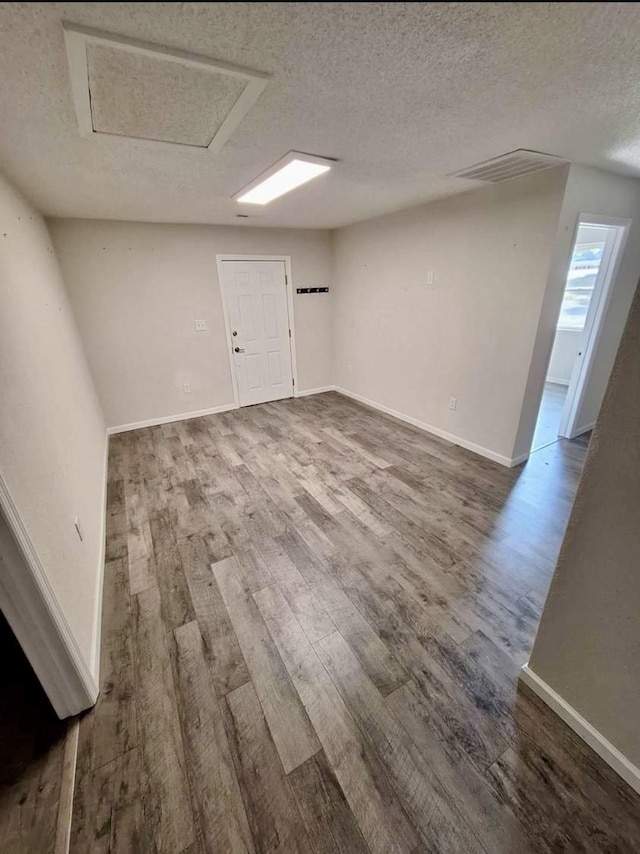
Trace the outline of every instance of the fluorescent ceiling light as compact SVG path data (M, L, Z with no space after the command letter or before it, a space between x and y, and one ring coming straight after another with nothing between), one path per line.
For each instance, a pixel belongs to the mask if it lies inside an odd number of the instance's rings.
M254 181L233 197L239 202L264 205L320 175L328 171L335 161L298 152L292 151L271 167Z

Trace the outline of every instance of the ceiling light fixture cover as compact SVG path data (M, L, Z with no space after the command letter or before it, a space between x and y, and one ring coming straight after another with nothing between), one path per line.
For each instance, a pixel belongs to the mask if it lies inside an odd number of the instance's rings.
M329 170L335 164L333 160L299 152L291 151L233 197L237 202L264 205L285 194Z

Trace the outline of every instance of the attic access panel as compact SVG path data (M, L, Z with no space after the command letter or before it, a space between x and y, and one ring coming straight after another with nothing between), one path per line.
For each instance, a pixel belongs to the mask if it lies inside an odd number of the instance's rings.
M219 62L209 58L66 23L64 30L74 103L81 135L143 141L150 145L205 150L215 153L221 149L265 88L269 77L263 73Z

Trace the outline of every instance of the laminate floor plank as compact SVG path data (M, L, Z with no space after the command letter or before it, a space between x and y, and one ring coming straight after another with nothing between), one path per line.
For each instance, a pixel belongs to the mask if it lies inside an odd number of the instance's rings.
M222 714L215 696L209 667L204 654L204 648L197 622L191 622L174 630L175 648L174 665L180 721L182 728L198 842L202 851L253 852L254 848L245 810L227 742Z
M511 745L486 772L496 787L528 826L529 819L522 815L517 793L527 788L530 774L534 781L533 786L539 791L549 790L554 796L541 798L540 805L551 823L557 822L564 834L563 813L571 813L571 826L575 820L580 826L580 831L588 830L581 842L587 849L591 839L599 838L603 850L632 850L640 832L640 814L635 793L565 724L556 720L552 711L525 686L518 685L512 703L512 728ZM613 831L606 817L611 811L613 792L620 826Z
M174 529L168 512L164 511L151 516L150 522L158 584L157 588L162 608L162 619L166 630L171 630L193 620L195 615L189 592L188 585L180 561Z
M376 537L371 536L372 532L369 527L361 518L345 509L333 518L318 512L318 508L313 508L309 512L315 512L317 522L337 546L339 553L356 556L377 563L384 563L388 568L389 573L415 597L425 605L442 603L447 617L451 614L451 597L446 595L441 588L451 584L455 579L451 574L444 570L433 560L410 544L403 536L396 531ZM464 637L470 632L464 631Z
M330 764L325 756L323 750L292 771L288 778L315 854L367 854L370 850L364 840Z
M136 700L144 781L143 786L144 821L151 827L156 846L161 851L177 852L195 840L195 831L187 782L185 760L167 638L167 629L175 627L170 623L164 623L159 588L151 588L132 597L136 637Z
M469 690L463 678L470 670L463 656L458 653L457 645L444 635L440 636L427 621L420 627L420 615L412 615L396 601L400 597L382 583L382 595L372 596L370 588L376 577L372 571L374 564L369 563L362 573L362 579L352 577L350 595L361 609L368 609L368 620L387 638L392 638L402 665L422 683L430 693L434 713L440 725L448 728L453 726L460 732L464 731L469 742L470 754L482 769L493 761L506 747L505 740L491 718L488 694L480 703L477 694ZM300 498L321 525L341 542L342 536L335 520L326 516L318 506L312 508L313 500ZM347 558L344 551L335 571L335 577L345 583L354 567L353 559Z
M397 469L391 468L375 473L369 479L370 484L378 488L381 493L389 495L394 503L408 516L420 524L428 523L438 529L445 529L451 534L451 528L464 541L475 545L488 535L504 535L499 515L484 512L473 506L461 505L459 499L450 498L446 491L430 489L424 484L397 474Z
M266 565L258 549L247 532L245 521L249 518L238 513L235 503L225 494L219 493L212 497L211 501L213 510L219 517L221 528L229 543L232 554L242 566L244 581L250 591L257 590L274 582L273 578Z
M127 524L127 554L130 579L130 593L135 594L157 583L152 539L149 521L149 508L145 484L142 474L142 462L136 451L132 449L124 486L124 494Z
M386 468L390 466L390 462L382 457L378 456L367 451L365 447L359 444L356 437L347 435L333 427L323 427L323 432L327 434L334 442L337 442L357 454L365 461L378 468Z
M301 540L291 534L279 540L323 606L337 628L348 641L366 672L379 690L384 694L390 693L410 678L389 648L364 617L331 574L327 566L314 559Z
M135 693L133 626L128 581L129 575L125 559L116 559L106 563L104 577L103 608L103 626L101 650L101 690L95 706L91 713L94 718L94 730L92 742L92 768L96 769L126 752L138 744Z
M249 683L226 695L226 726L237 773L240 782L255 846L256 852L281 852L285 854L310 854L312 850L305 828L288 781L284 774L270 731L263 714L263 710L253 685Z
M110 854L129 854L133 852L141 854L154 854L157 850L154 842L152 825L144 818L140 748L133 748L115 759L111 769L113 774L113 799L111 809L110 836Z
M266 538L262 540L261 553L274 580L284 595L310 641L314 642L335 630L335 626L327 611L279 542Z
M127 557L127 520L125 504L125 486L123 473L128 460L127 445L125 438L117 435L110 444L109 455L109 466L107 484L107 503L105 553L105 560Z
M203 640L216 694L221 697L250 680L250 676L228 613L213 574L208 552L202 538L193 535L177 543L201 635Z
M361 668L354 655L339 633L335 632L314 645L319 656L363 734L381 760L407 812L422 835L425 843L430 849L442 852L484 852L484 848L471 830L444 786L423 757L415 748L409 736Z
M273 449L267 454L261 449L254 448L244 453L244 462L247 467L260 481L263 487L277 506L281 509L290 505L296 495L302 494L303 488L299 481L289 468L284 465Z
M101 689L98 705L79 719L69 850L185 854L225 854L229 851L329 853L485 851L496 854L572 851L629 853L640 850L640 797L517 679L529 655L584 461L588 442L561 440L532 454L527 464L510 470L331 391L118 434L110 438ZM0 781L0 849L16 854L55 850L57 801L61 815L70 813L60 782L65 742L62 738Z
M112 823L112 811L114 803L114 778L117 760L113 760L92 771L82 761L83 757L79 754L77 769L84 769L85 783L84 791L74 798L72 826L69 852L80 852L89 851L101 854L110 850Z
M309 715L319 739L366 841L372 851L388 854L392 852L414 851L419 843L419 837L408 817L375 755L362 735L313 647L309 642L279 590L274 586L255 593L254 597L281 654L302 701Z
M493 787L488 786L485 776L468 761L465 754L464 743L449 739L441 740L430 724L430 712L423 702L420 694L411 683L407 683L385 699L404 727L457 808L475 831L487 851L506 854L516 851L524 852L533 850L529 837L504 798L498 796Z
M402 602L401 597L389 593L388 584L376 583L376 573L371 563L359 564L344 556L336 571L336 577L341 578L349 595L364 613L370 624L392 644L400 661L406 672L413 675L428 695L431 704L433 725L458 737L464 733L470 758L482 769L497 757L506 747L504 737L491 718L496 702L493 693L484 695L481 701L464 680L467 673L462 666L457 644L443 632L438 632L437 625L424 614ZM454 672L457 664L461 672Z
M269 526L274 536L284 533L287 527L286 519L247 467L244 465L234 468L234 474L245 491L252 503L268 521Z
M234 557L213 565L213 572L235 631L257 694L284 769L288 773L319 750L320 746L305 710L294 688L277 649L269 634L249 588L243 577L241 566Z

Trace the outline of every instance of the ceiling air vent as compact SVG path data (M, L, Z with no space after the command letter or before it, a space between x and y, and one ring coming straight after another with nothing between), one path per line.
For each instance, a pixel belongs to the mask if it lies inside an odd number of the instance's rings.
M492 183L496 183L524 176L569 162L560 157L527 150L519 149L450 174L451 177L455 177Z

